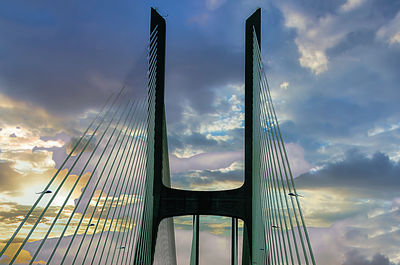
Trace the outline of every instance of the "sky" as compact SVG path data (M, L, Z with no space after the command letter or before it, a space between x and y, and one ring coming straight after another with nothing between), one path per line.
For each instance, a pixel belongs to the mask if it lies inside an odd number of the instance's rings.
M166 81L165 99L172 186L179 188L203 190L228 189L240 186L243 180L244 92L244 20L258 8L262 8L261 50L263 62L299 193L304 195L301 201L317 264L336 265L400 265L400 103L400 2L396 0L292 0L272 1L264 0L128 1L22 1L2 0L0 7L0 238L7 238L35 198L35 192L45 185L65 156L69 145L104 103L109 95L126 85L133 98L140 98L146 92L146 46L148 42L150 7L155 7L167 20ZM229 264L229 220L208 218L202 225L201 242L202 264ZM186 264L190 250L187 246L190 241L190 222L183 218L176 220L177 253L179 264Z

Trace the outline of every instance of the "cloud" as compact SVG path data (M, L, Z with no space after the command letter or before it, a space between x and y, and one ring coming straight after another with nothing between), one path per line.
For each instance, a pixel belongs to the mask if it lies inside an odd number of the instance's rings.
M31 149L35 146L40 147L49 147L56 146L60 147L61 142L51 141L47 142L41 140L40 137L54 136L63 130L69 131L69 121L61 119L39 106L30 103L26 101L12 99L3 93L0 93L0 115L2 118L0 122L1 129L0 134L0 139L5 138L1 142L2 150L6 150L8 149L7 145L11 144L13 149ZM11 135L15 140L8 139ZM29 141L30 145L26 145Z
M183 109L180 121L174 121L168 124L168 130L169 152L179 157L187 157L206 152L229 152L243 148L244 122L244 112L243 108L244 96L244 91L242 86L226 84L215 92L213 100L207 104L211 103L211 107L205 107L211 110L204 112L188 104L182 103Z
M170 163L170 169L171 173L176 173L184 171L195 170L210 169L210 170L222 168L227 167L235 161L242 160L243 158L243 152L239 151L234 152L218 152L204 153L195 155L188 158L179 158L174 155L170 155L169 159Z
M399 207L398 203L397 192L400 185L399 172L399 163L389 159L387 155L376 153L371 158L354 150L347 153L345 159L329 163L321 169L299 176L295 181L298 192L305 196L301 198L302 208L307 223L313 227L328 227L341 222L347 223L349 232L346 236L348 244L367 248L372 247L372 241L370 241L371 246L364 246L360 242L365 238L374 239L377 246L386 240L397 240L398 227L392 226L397 218Z
M26 183L30 183L29 187L30 189L35 188L40 190L40 186L55 172L54 163L51 157L51 152L45 151L38 151L34 152L28 151L22 152L1 152L0 157L1 160L0 165L1 170L0 177L1 194L16 197L20 196L25 189L27 188Z
M5 264L11 262L11 258L18 249L19 248L19 244L11 244L10 246L1 258L0 262ZM18 256L14 262L17 264L27 264L32 258L30 252L23 249ZM0 244L0 247L3 248L5 244ZM44 264L42 263L34 263L37 264Z
M295 177L299 176L299 175L307 172L311 169L311 165L305 160L304 154L304 150L299 144L291 143L286 143L285 146L288 156L289 161L293 176Z
M2 91L13 98L23 100L27 99L60 116L68 116L72 114L79 114L88 108L95 108L102 105L110 93L121 88L123 83L132 85L141 73L145 77L146 70L145 55L144 60L140 61L141 52L145 53L147 36L147 27L139 28L135 31L137 23L130 23L133 18L145 21L144 5L136 3L133 7L129 1L116 5L100 6L89 3L78 10L63 4L45 1L40 6L22 6L8 1L3 3L3 7L13 15L17 9L25 13L25 18L21 19L17 16L9 15L0 24L0 33L8 35L2 47L3 59L0 65ZM114 10L113 14L119 14L108 18L96 15L101 13L105 10ZM131 74L132 68L137 65L144 70ZM145 90L143 86L137 88L136 94ZM115 31L111 25L115 25L119 30ZM135 13L128 13L126 9L130 9ZM91 13L96 9L100 13ZM78 14L84 12L84 17Z
M399 99L395 91L399 80L396 70L399 62L397 46L388 46L385 41L380 41L376 34L380 27L393 20L399 10L392 1L382 5L376 1L367 1L350 12L340 12L339 8L345 1L331 1L322 3L309 0L281 2L275 5L281 13L280 24L274 20L280 33L275 42L282 44L279 48L271 44L264 43L263 57L267 63L267 69L272 95L285 141L299 143L305 150L306 160L319 167L328 161L337 160L347 150L355 147L368 154L372 154L379 150L397 161L399 156L397 141L399 108L396 103ZM324 53L328 59L328 70L316 76L310 70L308 74L298 61L301 55L296 40L317 40L309 44L319 46L312 51L321 50L318 42L328 39L324 36L338 33L340 37L334 45L325 49ZM319 21L331 16L332 27L323 29ZM290 83L290 93L280 88L280 84L286 81ZM293 16L285 16L285 8L289 9ZM382 134L372 134L380 128L384 129ZM270 19L272 11L264 11ZM265 36L272 34L269 28ZM313 32L314 27L319 29Z
M361 6L365 1L366 0L347 0L344 4L340 6L340 10L344 12L348 12L353 10Z
M241 53L230 49L226 49L224 39L218 39L222 41L215 44L213 40L215 37L220 38L220 36L209 36L198 33L201 37L197 36L193 36L193 38L182 38L183 34L179 36L179 42L170 45L169 54L166 67L166 82L168 85L166 89L166 112L169 130L177 122L182 123L195 113L198 117L204 115L218 113L221 106L219 99L228 95L220 95L220 91L226 91L225 87L227 87L232 84L241 84L243 74L242 67ZM181 104L176 104L178 99Z
M218 8L227 1L225 0L206 0L206 5L209 10L214 10Z
M75 257L79 243L77 244L73 244L69 252L66 252L67 246L72 236L68 236L63 240L62 240L54 256L52 261L57 264L60 264L65 252L67 254L65 262L72 263ZM36 259L37 262L43 261L47 261L58 239L57 237L53 238L49 238L39 253ZM115 246L117 245L117 251L121 244L121 237L118 237L118 233L109 232L109 235L104 255L102 258L103 262L107 255L107 251L114 252ZM77 257L76 263L83 264L83 258L86 251L88 250L88 255L87 260L91 260L93 256L98 259L100 258L100 255L94 256L95 247L88 249L89 242L88 237L86 237L81 249ZM29 254L33 255L41 242L41 240L31 242L27 242L24 248ZM93 239L94 239L92 246L96 244L99 239L100 234L95 234ZM78 234L75 238L76 242L80 242L83 236ZM104 244L101 244L99 248L101 252ZM104 234L102 238L104 241ZM124 239L126 241L126 234ZM119 242L117 243L117 236ZM131 249L127 249L127 251Z
M4 239L0 244L3 247L31 206L25 205L20 205L16 203L2 203L0 210L0 236ZM100 223L94 236L98 239L100 230L101 231L105 225L105 232L112 231L111 236L116 231L122 231L129 234L136 225L136 221L133 217L135 213L130 212L131 217L127 218L128 214L122 212L113 217L113 226L110 229L110 222L105 223L105 213L100 220L98 215L91 220L92 224ZM41 221L39 226L35 230L27 244L25 250L31 252L36 250L37 245L41 243L43 238L54 218L60 210L60 206L50 206ZM73 206L67 205L60 216L56 226L54 227L37 259L47 260L56 240L58 240L63 226L72 213ZM28 232L31 227L43 210L43 207L37 207L32 213L28 221L19 234L20 237L16 237L5 255L9 256L16 251L16 247L24 240L23 236ZM57 253L56 258L65 250L66 245L77 227L78 221L83 215L80 213L76 213L65 234ZM76 239L79 243L89 223L89 213L84 218L79 230L78 230ZM92 236L88 236L84 240L84 245L87 245ZM93 228L89 228L87 234L91 235L95 232ZM111 210L111 216L116 209L115 204ZM90 213L93 209L89 208ZM82 258L81 254L78 258ZM111 241L109 237L109 242Z
M396 264L390 261L389 258L379 253L375 254L372 258L373 259L369 260L365 257L361 255L355 250L346 253L345 258L346 258L342 265L396 265Z
M303 188L300 186L296 186L297 192L304 197L300 198L303 213L305 217L307 225L310 227L329 227L339 221L355 218L358 216L367 214L372 209L376 209L382 207L382 201L377 201L373 200L368 197L361 197L345 187L327 188L318 188L317 191L312 188Z
M96 140L94 136L89 143L88 143L90 136L85 136L87 137L82 138L78 146L77 146L72 154L72 156L76 156L77 155L82 151L86 144L87 144L86 149L85 147L85 152L92 152L94 149L96 144ZM70 142L67 143L66 148L68 155L77 144L80 139L81 138L74 137L72 138L71 138Z
M206 25L209 20L209 14L207 13L200 13L202 14L194 15L188 19L188 23L195 23L203 26Z
M301 66L308 68L310 68L313 72L313 73L317 75L328 70L328 59L324 51L322 50L315 50L315 48L306 46L299 43L296 44L298 44L298 48L301 56L299 60Z
M46 182L55 171L55 163L52 157L53 152L48 150L60 148L65 144L63 140L56 135L63 131L71 133L73 131L68 129L68 121L63 122L58 118L49 113L43 108L25 102L12 99L0 93L0 115L2 118L0 122L1 129L0 134L0 162L2 169L0 179L1 190L0 194L13 197L15 199L22 195L24 191L35 192L34 189L40 190L44 182ZM25 183L30 183L29 188Z
M230 245L229 238L224 236L218 236L205 231L200 231L200 258L204 264L216 265L219 264L228 264L230 260ZM192 235L192 231L177 230L175 235L176 239L177 259L179 265L188 264L190 260L190 251Z
M281 89L285 89L286 90L289 86L289 82L286 81L282 83L281 82L280 87Z
M397 221L399 217L398 198L391 201L384 201L380 200L354 215L336 221L329 226L322 228L312 227L308 226L309 233L316 259L317 263L331 265L376 264L371 262L378 259L374 257L380 256L379 260L383 262L386 258L396 264L400 262L400 258L397 247L399 243L399 230L397 226ZM357 211L361 204L353 204L353 209ZM325 209L329 209L331 205L325 203ZM308 218L305 214L306 223L308 224ZM370 202L364 200L365 205ZM353 202L349 200L349 206ZM336 192L341 192L337 188ZM323 207L319 210L323 212Z
M302 67L310 69L316 75L320 75L328 70L330 62L337 58L328 56L327 51L333 48L346 39L348 35L360 31L370 30L374 32L379 26L379 22L371 21L370 17L371 9L375 8L373 3L366 4L366 0L349 0L338 6L337 2L331 1L331 4L317 5L311 1L304 1L308 4L291 1L284 3L278 5L283 14L286 27L295 29L297 34L295 38L295 42L300 56L299 62ZM382 29L381 35L386 35L386 29ZM395 29L395 26L390 27Z
M393 19L386 24L381 27L377 32L377 37L382 40L386 41L388 44L392 45L396 44L400 44L400 10Z
M312 20L307 14L291 6L287 5L281 9L285 18L285 26L289 28L295 28L298 34L295 40L300 56L299 61L301 66L308 68L315 74L318 75L328 70L328 58L325 52L328 48L332 47L339 42L339 41L345 34L345 32L336 31L337 22L337 18L328 14L316 20Z
M18 173L13 167L13 163L8 161L3 161L1 162L0 163L0 189L4 192L10 193L10 192L14 193L23 183L21 180L22 178L22 174Z
M206 215L201 217L200 228L201 231L206 231L210 233L215 235L219 235L230 236L231 227L232 225L231 221L231 217L211 216ZM177 228L181 230L192 230L193 226L193 216L180 216L174 218L174 223ZM242 227L239 227L240 232Z
M177 188L195 190L223 190L236 188L241 186L243 182L244 177L243 164L242 162L233 162L232 164L225 168L214 169L194 170L176 173L171 175L171 181L173 186Z
M387 155L379 152L375 153L372 157L368 157L355 150L349 150L343 160L326 164L323 168L311 173L307 173L300 176L296 180L298 187L307 188L332 188L339 187L350 190L366 198L384 198L393 194L391 193L397 191L400 185L400 163L391 161Z

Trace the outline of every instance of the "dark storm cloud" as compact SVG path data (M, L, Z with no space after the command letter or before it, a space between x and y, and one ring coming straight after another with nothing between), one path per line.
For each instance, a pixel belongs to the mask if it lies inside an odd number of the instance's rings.
M391 262L389 258L385 256L380 253L375 254L372 258L373 259L368 259L355 250L353 250L346 253L345 258L346 260L341 264L344 265L396 265L395 263Z
M244 79L244 20L255 8L246 8L238 14L236 10L237 5L222 8L212 12L204 9L187 9L183 18L168 16L167 21L167 36L166 71L166 101L167 121L175 129L180 121L184 105L188 105L199 114L214 113L218 110L214 104L219 90L224 86L231 84L241 84ZM192 18L203 15L208 18L203 22L194 22Z
M211 46L203 43L201 47L192 47L198 45L202 40L193 42L190 48L177 46L173 48L171 47L169 63L168 63L166 96L167 102L167 112L170 105L172 113L177 106L176 98L180 98L187 100L189 105L201 114L204 113L214 112L213 104L216 97L215 93L219 86L223 86L232 83L236 83L242 81L242 54L236 54L231 52L228 48L219 46Z
M388 156L379 152L376 153L370 158L361 153L356 150L351 150L346 153L346 157L341 161L332 163L328 163L325 167L313 173L307 173L302 175L296 179L296 185L300 188L337 188L350 189L357 193L361 189L365 197L381 197L386 195L390 196L389 192L399 191L400 183L400 163L390 160ZM383 191L386 191L384 195Z
M239 150L243 148L244 138L244 128L236 128L238 129L229 130L225 131L227 136L231 136L231 140L222 141L218 141L214 139L205 137L206 135L196 132L195 131L188 135L183 135L176 133L172 133L168 135L169 152L174 153L178 149L182 149L193 148L202 150L206 150L209 152L226 151ZM191 124L182 124L178 127L185 127L185 129L194 129L195 125L191 126Z
M66 152L69 154L75 146L74 154L73 152L72 155L75 156L79 154L83 149L85 147L85 151L86 152L91 152L94 150L95 146L96 139L93 139L93 140L89 142L90 137L85 137L80 141L78 146L75 145L77 145L80 138L74 137L67 143L66 148ZM86 145L87 145L86 148L85 145Z
M189 171L177 173L171 175L171 180L177 188L188 189L195 188L199 186L203 189L217 189L225 182L227 182L235 184L239 187L243 181L243 169L236 169L227 171L215 170L205 170Z
M128 2L108 4L90 3L80 3L78 8L73 4L47 1L36 4L19 5L12 1L2 2L0 29L0 34L5 37L0 52L2 59L0 66L1 85L4 92L12 97L30 101L45 107L53 112L60 113L65 111L74 112L80 112L89 107L103 103L108 95L121 87L135 62L145 50L146 42L140 40L140 32L147 31L145 15L141 13L141 7ZM145 25L140 26L132 21L131 17L135 17Z
M202 148L208 148L217 145L218 143L217 141L213 139L209 139L204 135L199 133L193 132L192 134L185 136L178 136L177 134L173 134L168 137L169 145L169 151L173 152L176 148L183 148L187 146L188 145L194 146Z
M124 1L117 3L102 3L94 2L81 3L78 8L68 3L57 3L46 1L38 5L30 5L20 6L12 1L2 3L0 29L0 34L5 36L0 53L2 57L0 71L2 90L9 96L33 102L59 114L65 112L76 113L103 103L111 91L116 91L124 84L128 84L130 89L143 91L147 69L146 56L146 48L148 36L149 5L145 3ZM221 18L222 23L212 21L213 25L221 24L211 33L189 22L191 16L198 14L198 9L188 9L184 16L175 10L168 14L167 23L167 111L171 110L169 120L174 121L180 117L181 104L177 104L176 99L183 99L178 102L188 102L195 109L201 113L212 111L211 105L215 96L213 89L217 86L243 79L243 52L234 51L237 43L230 44L226 36L214 41L215 35L232 22ZM229 17L239 26L244 18ZM239 27L232 32L239 32L243 35L243 27ZM165 7L160 13L168 13L171 7ZM221 13L226 18L230 13Z

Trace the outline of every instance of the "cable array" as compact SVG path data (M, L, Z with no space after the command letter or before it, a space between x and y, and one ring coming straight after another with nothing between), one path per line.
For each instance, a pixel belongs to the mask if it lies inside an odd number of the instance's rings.
M154 159L153 161L154 153L153 149L154 145L154 140L155 96L156 77L157 71L157 49L158 31L156 26L150 36L149 63L149 70L148 74L149 78L148 87L149 87L148 110L148 128L147 163L146 173L147 177L143 188L147 191L152 191L154 176ZM151 192L145 192L143 210L141 217L140 229L138 229L136 248L134 252L134 257L133 264L149 264L149 260L151 259L151 241L149 237L151 237L152 213L153 209L152 196Z
M141 99L126 100L124 86L117 94L111 95L100 111L76 143L47 185L39 192L38 197L0 253L1 261L10 264L18 263L18 259L23 250L28 250L32 257L29 264L45 261L49 264L131 264L137 246L143 244L139 234L141 224L146 222L149 212L146 203L149 187L148 153L150 149L148 145L153 141L148 134L153 129L150 122L154 97L155 67L155 52L157 48L154 41L156 34L153 33L148 52L149 56L149 85L148 97ZM56 209L56 213L52 214L50 209Z
M254 111L257 118L256 130L255 135L258 148L260 161L259 183L260 191L261 210L263 221L267 247L261 249L266 251L265 264L298 264L315 265L314 257L299 201L299 195L296 191L287 153L279 126L266 75L263 68L260 49L257 39L255 30L253 30L253 57L254 65L253 69L254 85Z

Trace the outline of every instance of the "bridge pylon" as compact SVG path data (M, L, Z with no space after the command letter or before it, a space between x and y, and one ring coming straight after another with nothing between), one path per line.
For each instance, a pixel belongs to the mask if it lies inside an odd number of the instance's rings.
M167 135L165 113L164 95L165 87L165 59L166 25L165 19L153 8L151 14L149 61L150 65L149 76L154 76L154 82L148 82L154 89L154 93L149 92L149 111L154 113L148 115L154 119L149 121L148 128L148 136L153 138L148 140L148 195L146 201L149 211L144 211L143 215L150 215L147 223L143 222L141 238L145 240L147 227L151 226L151 234L147 236L147 242L136 250L135 264L144 263L139 257L143 251L149 252L151 258L148 262L153 263L156 250L156 243L162 220L176 216L191 215L195 216L202 215L210 215L225 216L240 219L244 222L244 229L242 259L244 265L251 264L256 260L265 260L264 250L261 254L259 249L265 249L265 238L264 227L261 217L261 203L259 199L259 188L254 188L254 185L259 185L260 172L259 145L254 139L258 136L257 126L260 115L254 107L257 100L255 89L258 84L255 80L254 66L256 58L254 47L256 42L260 46L261 9L257 9L246 21L245 64L245 159L244 182L242 186L236 189L220 191L193 191L170 188Z

